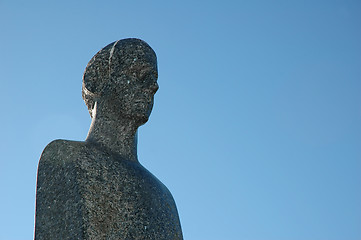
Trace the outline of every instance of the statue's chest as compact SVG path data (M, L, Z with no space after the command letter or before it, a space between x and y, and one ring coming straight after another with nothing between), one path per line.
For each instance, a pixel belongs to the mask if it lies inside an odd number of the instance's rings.
M148 205L158 197L164 197L164 185L143 167L139 163L135 163L127 161L117 161L107 158L101 159L82 159L79 165L81 177L82 185L83 186L82 191L86 198L95 202L101 202L102 207L108 206L109 210L117 205L128 205L124 207L130 207L129 205L137 206L138 207L146 202Z
M80 178L81 194L84 201L85 212L93 233L110 235L115 234L114 236L124 235L131 239L135 237L132 232L136 230L137 233L147 234L159 232L159 226L165 226L172 222L177 221L175 206L172 198L165 186L150 173L138 163L117 161L112 161L109 159L80 159L78 166Z

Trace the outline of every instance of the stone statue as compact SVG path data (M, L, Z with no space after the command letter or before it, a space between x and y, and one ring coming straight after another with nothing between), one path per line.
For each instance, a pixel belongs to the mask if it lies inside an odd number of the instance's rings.
M183 238L176 206L171 194L167 188L138 162L137 153L137 128L148 121L153 105L154 95L158 89L157 78L157 62L155 53L147 43L138 39L123 39L110 44L98 52L90 61L87 66L83 77L82 96L89 110L92 120L91 126L86 140L82 142L63 140L56 140L52 142L44 149L39 162L37 183L35 232L35 239L102 239L141 240L146 239L163 240L178 240Z

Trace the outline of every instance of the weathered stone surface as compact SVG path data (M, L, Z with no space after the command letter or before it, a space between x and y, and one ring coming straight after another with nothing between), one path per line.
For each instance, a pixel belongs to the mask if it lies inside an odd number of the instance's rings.
M153 97L158 88L157 81L157 66L155 53L146 43L138 39L125 39L110 44L97 53L88 64L83 77L83 97L87 105L92 118L92 123L87 137L84 142L79 142L64 140L56 140L50 143L43 151L38 168L35 233L35 239L130 239L183 239L177 209L171 194L164 185L138 162L136 146L137 142L137 128L148 120L153 104Z

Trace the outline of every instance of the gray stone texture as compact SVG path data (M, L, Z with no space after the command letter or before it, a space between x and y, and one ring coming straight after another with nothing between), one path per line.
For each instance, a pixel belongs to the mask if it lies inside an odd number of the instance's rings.
M44 149L39 162L38 170L36 202L35 239L119 239L123 240L140 239L151 239L178 240L183 238L176 206L172 196L168 189L153 175L140 164L137 157L137 130L139 126L147 122L153 106L154 95L158 88L156 55L146 42L138 39L124 39L110 44L98 52L88 64L84 74L82 94L92 118L91 126L86 140L82 142L63 140L56 140L52 142Z

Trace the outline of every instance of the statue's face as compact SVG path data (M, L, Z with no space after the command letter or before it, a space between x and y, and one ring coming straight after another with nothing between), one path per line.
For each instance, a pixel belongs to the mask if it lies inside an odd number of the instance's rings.
M119 72L119 74L115 75L112 81L116 86L112 99L116 111L124 117L133 119L143 125L148 119L152 110L154 99L154 95L158 89L157 79L158 77L156 61L155 59L136 58L136 60L133 59L131 64L124 70Z

